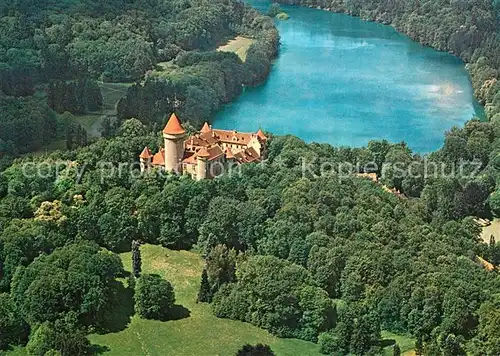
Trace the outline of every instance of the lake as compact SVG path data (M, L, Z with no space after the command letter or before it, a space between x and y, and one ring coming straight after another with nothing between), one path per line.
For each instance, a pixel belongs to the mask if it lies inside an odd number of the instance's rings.
M277 22L281 37L280 53L274 64L268 80L261 86L246 89L238 99L224 108L215 118L214 127L224 129L236 129L240 131L256 131L259 127L278 135L293 134L307 141L359 147L374 139L386 139L392 142L405 141L416 152L425 153L438 149L443 143L444 133L453 126L459 126L476 115L484 115L481 107L474 98L469 76L462 61L452 55L427 48L400 34L391 27L321 10L299 7L281 6L290 16L290 20ZM270 1L256 0L248 2L263 12L267 11Z

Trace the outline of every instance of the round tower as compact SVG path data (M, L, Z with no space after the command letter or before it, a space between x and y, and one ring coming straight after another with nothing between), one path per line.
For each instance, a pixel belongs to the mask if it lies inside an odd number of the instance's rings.
M205 147L203 147L196 153L197 161L197 170L196 179L199 181L207 178L207 162L208 158L210 155Z
M165 158L165 171L174 171L177 173L182 173L182 168L180 163L183 158L184 154L184 140L186 133L175 113L172 114L163 131L164 144Z

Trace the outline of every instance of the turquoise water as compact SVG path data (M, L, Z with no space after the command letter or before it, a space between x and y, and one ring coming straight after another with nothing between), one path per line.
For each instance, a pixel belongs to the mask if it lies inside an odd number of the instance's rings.
M463 62L451 55L426 48L398 33L391 27L363 21L346 15L332 13L321 10L297 7L281 6L291 17L289 21L278 22L282 46L267 83L254 88L247 88L239 98L220 112L214 122L214 127L244 131L255 131L260 127L275 134L293 134L309 142L324 142L336 145L363 146L371 139L387 139L392 142L406 141L415 152L430 152L442 146L445 131L456 125L461 125L475 115L482 115L480 106L474 99L469 77ZM269 5L269 1L255 0L249 2L259 9L265 11Z

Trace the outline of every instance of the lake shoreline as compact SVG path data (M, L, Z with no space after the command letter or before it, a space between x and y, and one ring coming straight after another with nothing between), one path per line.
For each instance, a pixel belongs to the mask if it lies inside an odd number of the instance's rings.
M256 87L246 87L241 97L225 106L215 117L214 126L221 129L235 129L243 131L252 131L261 128L279 135L293 134L307 142L327 143L337 146L364 147L369 141L386 139L391 142L407 142L416 152L429 153L442 147L444 132L455 126L461 126L479 113L480 105L474 99L469 75L464 68L463 62L456 57L427 48L398 32L394 28L342 14L295 6L287 6L282 8L291 15L288 22L275 21L280 33L281 44L278 58L274 62L270 76L263 84ZM266 11L268 1L252 1L248 3L262 13Z

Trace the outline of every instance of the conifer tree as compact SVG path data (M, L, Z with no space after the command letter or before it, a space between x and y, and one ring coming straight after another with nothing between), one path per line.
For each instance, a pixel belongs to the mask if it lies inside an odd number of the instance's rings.
M423 353L423 343L422 338L419 334L415 343L415 351L416 355L422 355Z
M133 274L137 279L140 275L141 271L141 267L142 261L141 262L140 244L138 241L134 240L133 242L132 240L132 266Z
M399 345L396 343L395 342L393 349L393 356L399 356L401 355L401 351Z
M499 264L500 260L500 255L499 250L497 246L495 236L493 235L490 236L489 251L489 261L495 266Z
M197 300L199 302L211 302L212 296L210 285L208 278L208 274L206 269L204 269L202 273L202 275L200 287Z

